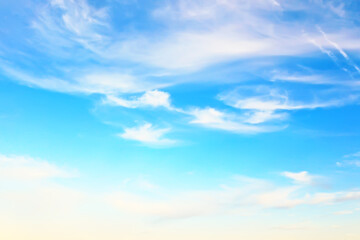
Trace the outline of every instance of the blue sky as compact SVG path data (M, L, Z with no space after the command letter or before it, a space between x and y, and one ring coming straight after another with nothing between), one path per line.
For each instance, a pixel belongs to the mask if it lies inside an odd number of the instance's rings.
M151 1L129 0L92 0L10 1L0 0L0 204L4 213L0 220L6 230L0 236L5 239L66 239L219 239L263 239L266 235L273 239L359 239L360 183L360 116L359 9L358 1L292 0L171 0Z

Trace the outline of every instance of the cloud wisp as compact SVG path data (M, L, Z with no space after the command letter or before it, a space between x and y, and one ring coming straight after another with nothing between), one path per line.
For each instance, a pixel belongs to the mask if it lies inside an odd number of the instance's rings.
M173 145L178 142L177 141L172 139L166 138L167 137L163 136L171 130L168 128L157 128L153 127L151 123L145 123L145 124L130 128L125 128L124 132L118 135L120 137L124 139L129 140L137 141L146 145L157 147L164 147Z
M255 179L244 177L236 177L237 181L231 185L225 184L220 185L217 189L209 190L202 190L179 192L164 192L164 188L159 192L154 192L150 195L148 194L144 195L140 192L119 191L109 194L106 198L108 202L121 211L164 219L173 219L222 214L229 214L232 212L240 213L246 209L271 209L294 208L301 205L307 206L337 204L360 199L360 192L355 190L332 192L314 192L309 189L314 182L315 177L305 171L298 173L285 172L282 174L294 180L294 185L286 186L280 185L264 179Z
M217 110L213 108L207 108L203 109L195 109L190 111L190 115L192 115L194 119L190 121L190 123L200 125L204 127L209 128L218 129L240 134L252 134L264 132L269 132L279 130L281 129L281 127L269 126L264 126L252 125L248 120L244 119L244 116L238 116L235 114L230 114Z
M323 181L324 179L323 177L309 174L310 173L306 171L298 172L290 172L286 171L282 173L283 176L288 178L292 180L295 184L306 185L317 185Z
M360 167L360 152L355 152L357 153L347 154L343 156L343 160L336 162L336 165L339 167Z
M103 103L115 106L120 106L128 108L149 107L162 107L167 108L171 110L172 109L170 99L170 94L166 92L157 90L146 91L142 96L135 98L137 97L135 97L131 99L125 99L110 95L109 95L104 99Z
M72 178L77 176L76 172L67 171L69 170L62 169L52 164L45 161L34 159L30 157L20 156L12 156L0 155L0 178L18 180L36 180L52 178Z

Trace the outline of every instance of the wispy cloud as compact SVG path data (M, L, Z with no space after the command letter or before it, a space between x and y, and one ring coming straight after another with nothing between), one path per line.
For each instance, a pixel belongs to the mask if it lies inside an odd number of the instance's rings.
M319 32L324 36L325 40L337 50L346 61L349 66L353 68L359 73L360 73L360 71L359 67L355 64L344 50L335 42L329 39L328 37L323 30L319 27L318 28Z
M344 155L344 158L355 158L360 157L360 152L354 152L356 153L348 154Z
M147 66L152 66L170 70L180 70L193 71L217 63L236 59L263 56L273 56L298 55L316 50L308 41L302 32L293 27L302 24L284 21L280 22L261 13L264 11L271 14L293 9L289 4L282 5L276 1L254 1L250 3L246 1L221 1L213 0L209 2L201 1L187 1L181 0L170 3L158 9L152 9L154 21L163 21L168 30L162 33L161 38L148 34L138 33L132 33L127 37L116 37L125 35L116 31L107 21L108 15L105 8L96 9L83 1L76 2L68 1L54 1L50 8L45 8L45 17L34 22L36 29L45 34L52 37L55 29L58 36L70 35L73 41L94 53L100 58L141 63ZM62 14L55 14L52 8L59 8L63 10ZM326 41L328 47L337 48L332 42ZM102 31L104 26L110 28L106 31ZM313 33L307 33L314 35L314 40L319 37ZM345 31L342 35L349 35Z
M36 159L30 157L22 156L12 156L0 155L0 178L19 180L31 180L53 178L69 178L77 176L76 172L62 169L55 165L45 161Z
M233 107L246 110L268 111L287 110L285 111L308 109L324 108L331 107L340 106L344 104L349 101L354 101L358 98L356 95L348 97L341 99L335 98L330 100L320 101L320 100L308 103L298 102L290 100L287 91L269 87L265 86L257 86L253 88L249 88L245 87L220 96L220 100ZM245 95L240 94L246 92L248 93Z
M79 75L72 76L71 79L66 79L54 77L36 77L28 72L17 69L10 65L0 61L0 68L5 75L22 84L32 87L36 87L54 91L69 93L94 94L99 94L110 95L122 93L135 93L147 91L156 86L161 87L161 83L158 84L144 81L129 74L118 72L106 71L108 72L98 72L90 70L86 73L79 73Z
M150 146L170 146L175 144L176 140L165 138L167 137L163 136L171 130L168 128L155 128L149 123L145 123L145 124L135 127L130 128L126 128L123 133L119 134L118 136L124 139L129 140L137 141Z
M78 180L79 175L77 171L59 166L50 162L28 156L14 155L0 155L0 183L1 187L0 194L0 205L5 207L1 207L2 214L1 221L5 219L9 222L9 228L12 228L11 223L14 219L19 224L28 223L28 216L32 216L32 222L43 221L39 219L48 219L55 216L63 216L58 218L60 219L66 215L73 213L82 204L85 199L86 194L72 185L68 186L63 182ZM2 232L0 235L3 236L7 234ZM43 227L48 222L43 222Z
M157 90L146 91L142 96L138 97L135 97L131 99L125 99L118 97L110 95L109 94L103 102L106 104L108 104L116 106L120 106L129 108L146 107L164 107L170 109L171 107L170 97L169 93Z
M344 211L339 211L333 213L336 215L349 215L354 213L354 211L350 210L342 210Z
M247 117L245 122L253 124L275 121L281 121L287 119L288 115L291 111L302 110L312 110L322 108L339 107L349 103L354 103L359 98L359 94L348 95L339 97L338 95L332 96L326 92L322 93L320 91L317 96L312 96L313 100L301 101L295 101L290 99L289 92L284 89L272 88L267 86L263 86L248 87L240 87L232 91L223 93L219 95L219 99L229 106L247 112L243 115Z
M343 160L336 162L336 165L339 167L350 167L348 166L356 167L360 167L360 152L355 152L357 153L347 154L343 156Z
M288 178L293 180L296 184L314 185L318 184L322 177L309 174L307 171L297 172L290 172L286 171L282 173L282 175Z
M179 218L185 218L218 214L227 214L235 211L241 214L242 211L266 208L293 208L302 205L307 206L318 205L339 204L343 202L352 201L360 199L360 191L320 192L311 193L305 186L309 184L308 179L300 178L301 184L286 187L263 179L254 179L243 177L245 178L239 178L231 185L223 184L216 189L210 190L187 191L181 192L164 192L164 188L161 192L153 193L152 195L122 191L115 192L107 196L107 201L117 208L122 211L144 215L149 215L155 217L170 219Z
M96 46L106 44L107 37L102 33L108 26L107 19L108 15L105 8L97 9L88 4L86 0L72 1L74 0L52 0L49 4L42 7L38 14L38 18L32 21L32 26L47 42L42 41L43 46L46 46L52 49L56 46L61 49L63 47L67 48L77 46L81 46L92 51L96 50ZM55 44L52 47L51 44Z
M337 166L342 167L349 166L360 167L360 160L343 160L345 161L337 162L336 164Z
M264 132L279 130L279 128L266 126L259 126L248 124L242 117L222 112L213 108L206 108L204 109L194 109L189 113L195 118L189 122L195 124L197 124L209 128L219 129L236 133L250 134Z

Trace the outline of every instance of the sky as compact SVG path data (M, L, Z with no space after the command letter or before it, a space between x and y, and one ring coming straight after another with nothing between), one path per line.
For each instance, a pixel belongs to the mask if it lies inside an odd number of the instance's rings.
M360 40L360 2L355 0L131 0L0 0L0 239L19 240L75 239L138 240L186 239L305 240L360 240Z

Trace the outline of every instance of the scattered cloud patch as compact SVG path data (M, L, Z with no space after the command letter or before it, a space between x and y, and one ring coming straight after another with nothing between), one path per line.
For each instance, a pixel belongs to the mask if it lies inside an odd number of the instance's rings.
M266 126L258 126L249 124L241 117L236 115L232 115L212 108L205 108L203 109L194 109L189 113L195 118L189 122L191 123L200 125L209 128L218 129L236 133L249 134L272 131L273 131L277 128L273 127L273 128Z
M177 142L176 141L171 139L166 138L164 135L168 133L171 130L168 128L163 128L161 129L155 128L149 123L145 123L145 124L135 127L130 128L126 128L123 133L119 134L118 136L124 139L129 140L137 141L147 145L158 146L168 146L173 145Z
M45 161L36 159L30 157L22 156L10 156L0 155L0 178L19 180L34 180L38 179L59 178L68 178L77 177L76 173L63 169L62 169L55 165Z
M103 103L116 106L120 106L128 108L147 107L164 107L169 109L171 108L170 95L169 93L157 90L146 91L142 96L136 98L136 97L129 100L110 95L107 96Z
M336 165L339 167L344 167L349 166L360 167L360 160L343 160L345 161L337 162L336 161Z
M355 152L357 153L348 154L343 157L345 158L353 158L360 157L360 152Z
M235 108L246 110L261 111L270 111L274 112L284 110L282 111L286 111L308 109L324 108L331 107L340 106L344 104L348 101L353 101L357 99L357 96L351 96L350 98L338 99L333 99L329 101L321 101L306 103L292 101L289 99L289 95L287 91L281 90L275 88L271 88L266 86L257 86L253 88L249 88L245 87L228 93L220 95L220 100L224 101L227 104Z
M335 163L339 167L360 167L360 152L356 152L356 153L344 155L343 157L344 159Z
M337 107L356 102L359 98L358 94L343 96L327 96L329 92L324 92L322 97L317 96L309 96L315 100L299 101L290 100L289 92L284 89L273 88L268 86L257 85L252 87L240 87L229 92L224 92L217 97L226 104L243 112L243 122L254 125L256 124L281 122L287 119L292 111L309 110L313 110L323 108ZM300 96L304 97L304 93ZM318 93L321 96L321 92Z
M156 192L142 194L141 191L132 192L126 191L118 191L108 195L107 200L110 204L122 211L165 219L173 219L222 214L227 214L235 211L240 213L250 209L254 210L268 208L275 209L290 208L294 208L298 206L305 206L339 204L360 199L360 192L354 190L335 192L308 192L306 186L309 181L301 177L299 181L302 183L286 187L279 184L275 184L270 181L262 179L253 179L245 177L238 177L234 183L230 184L221 184L216 189L204 190L174 191L168 191L164 188Z
M282 173L282 175L294 181L294 183L298 184L313 185L317 183L317 181L321 178L318 176L312 175L307 172L308 171L296 172L290 172L286 171Z
M350 215L354 213L354 211L348 210L342 210L344 211L339 211L333 213L336 215Z

